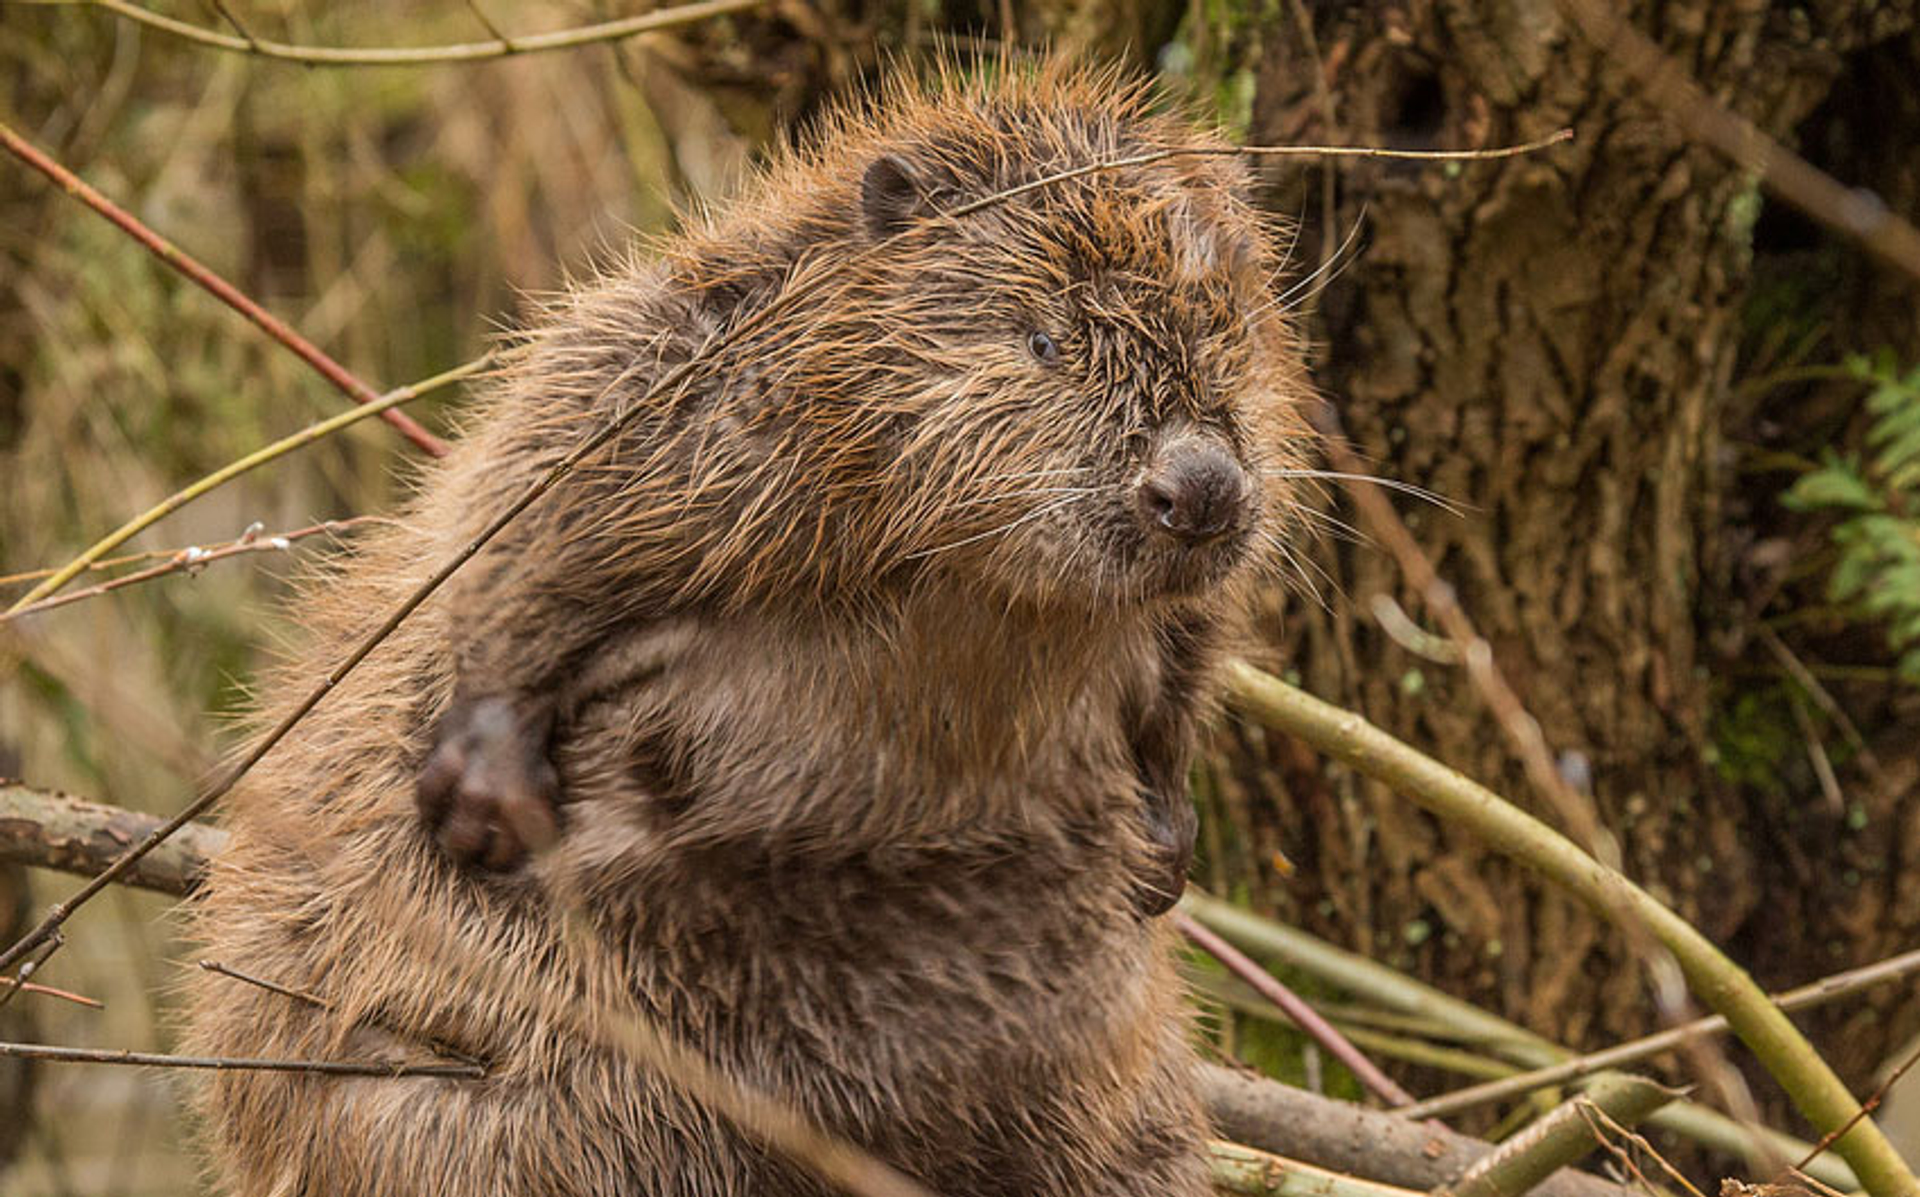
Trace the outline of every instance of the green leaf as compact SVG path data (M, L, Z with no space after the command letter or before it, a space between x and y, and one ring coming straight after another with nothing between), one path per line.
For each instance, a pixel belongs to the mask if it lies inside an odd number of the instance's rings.
M1881 505L1879 497L1852 463L1840 463L1812 471L1798 479L1782 498L1783 503L1793 510L1812 510L1833 509L1871 511L1878 510Z

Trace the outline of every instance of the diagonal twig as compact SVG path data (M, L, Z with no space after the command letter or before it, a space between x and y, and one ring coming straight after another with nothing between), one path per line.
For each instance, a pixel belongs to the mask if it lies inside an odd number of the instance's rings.
M1402 1112L1409 1117L1443 1117L1476 1106L1556 1085L1605 1069L1636 1062L1673 1049L1693 1037L1727 1033L1728 1025L1725 1017L1717 1014L1558 1063L1415 1103ZM1841 972L1775 996L1772 1000L1783 1012L1810 1009L1876 984L1920 970L1920 948L1866 966Z
M5 123L0 121L0 146L57 184L70 195L129 235L156 257L247 318L270 337L294 353L355 402L365 404L380 397L374 389L253 300L25 140ZM444 443L404 413L390 410L381 416L421 449L436 457L446 452Z
M0 1058L16 1058L73 1063L93 1063L129 1066L221 1070L302 1072L334 1075L388 1077L435 1077L455 1079L479 1079L485 1076L485 1069L469 1064L409 1064L399 1061L338 1061L186 1056L110 1049L92 1049L0 1041Z
M364 523L379 521L381 517L362 516L327 521L271 535L244 536L233 541L208 547L197 545L162 554L166 559L152 566L120 575L90 587L47 597L13 610L0 612L0 623L77 602L176 573L196 573L207 564L244 554L286 552L294 542L322 534L335 534Z
M1275 976L1183 910L1175 910L1173 919L1179 931L1284 1012L1301 1030L1349 1069L1369 1090L1393 1107L1409 1106L1415 1099L1362 1054L1344 1035Z

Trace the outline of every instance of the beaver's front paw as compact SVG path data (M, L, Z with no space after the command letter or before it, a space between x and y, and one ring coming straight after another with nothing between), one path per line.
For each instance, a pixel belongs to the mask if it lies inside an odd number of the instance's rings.
M456 698L435 729L434 746L417 780L416 799L423 825L453 860L493 870L506 870L518 865L528 852L547 847L558 835L559 780L549 758L554 715L551 704L522 695L490 695L474 698Z

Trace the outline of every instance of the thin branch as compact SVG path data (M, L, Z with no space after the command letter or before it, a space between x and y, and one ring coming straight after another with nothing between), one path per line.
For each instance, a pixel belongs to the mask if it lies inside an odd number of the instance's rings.
M1756 625L1756 635L1780 665L1837 724L1878 785L1891 790L1892 786L1880 761L1855 723L1830 692L1786 645L1771 627L1762 622Z
M1218 935L1182 911L1175 910L1174 924L1187 938L1209 954L1280 1009L1299 1028L1349 1069L1369 1090L1393 1107L1409 1106L1415 1099L1355 1048L1352 1043L1281 981Z
M722 1071L694 1047L678 1038L629 1000L616 1007L604 998L581 1009L574 1001L561 999L550 987L536 990L542 1021L614 1051L658 1075L698 1106L731 1122L744 1135L854 1197L936 1197L931 1190L840 1134L820 1126L807 1114L778 1095ZM578 895L562 902L569 941L592 935ZM476 961L486 976L505 979L505 964L490 958ZM516 976L509 982L524 992L527 980Z
M1652 1185L1635 1163L1630 1153L1606 1133L1610 1132L1621 1141L1637 1148L1659 1165L1662 1171L1692 1197L1705 1197L1695 1186L1642 1136L1615 1122L1604 1111L1592 1106L1582 1107L1582 1116L1586 1119L1594 1137L1639 1183L1650 1191L1654 1191Z
M204 971L244 983L307 1006L326 1011L334 1010L333 1003L313 993L291 987L232 968L220 962L208 959L203 959L197 962L198 967Z
M50 594L141 531L199 497L252 470L369 417L374 416L480 372L491 362L491 353L417 383L397 389L370 402L323 420L247 455L198 480L129 521L32 588L6 609L5 616L13 617Z
M1675 957L1693 992L1721 1013L1817 1130L1840 1132L1837 1149L1875 1197L1909 1197L1920 1185L1872 1121L1855 1119L1860 1106L1833 1071L1751 978L1690 924L1617 871L1601 863L1541 821L1361 719L1241 662L1227 668L1230 697L1243 711L1386 784L1411 801L1541 874L1619 927L1622 917L1635 920Z
M104 1009L104 1003L96 999L68 991L32 982L24 982L12 977L0 977L0 985L16 987L25 993L55 998L92 1009Z
M1846 812L1846 803L1837 776L1814 723L1806 708L1806 701L1801 694L1789 691L1788 704L1801 734L1808 757L1830 811L1836 817Z
M1540 1088L1558 1085L1601 1070L1636 1062L1674 1049L1693 1037L1723 1034L1728 1028L1725 1017L1717 1014L1559 1063L1415 1103L1400 1113L1408 1117L1446 1117L1475 1106L1522 1095ZM1875 985L1920 970L1920 948L1859 968L1840 972L1773 997L1774 1004L1782 1010L1792 1012L1812 1008Z
M222 18L227 21L248 45L257 51L258 43L250 31L240 20L224 0L208 0Z
M189 552L193 546L181 549L167 548L141 551L88 563L87 570L91 572L105 571L133 564L173 558L184 552ZM351 517L304 529L279 534L282 538L295 539L302 535L327 530L329 526L342 529L387 520L383 516L365 515ZM0 575L0 586L36 581L54 575L58 570L53 567ZM256 524L233 541L198 548L209 553L217 549L259 538L263 533L254 533L253 529L261 526Z
M0 145L133 238L156 257L246 317L271 338L286 347L356 403L369 404L380 398L377 392L260 305L25 140L4 123L0 121ZM445 453L445 444L405 414L393 410L381 416L425 452L437 457Z
M943 214L950 218L959 218L1028 193L1093 174L1155 164L1183 157L1211 157L1342 158L1429 161L1474 161L1500 159L1530 154L1573 139L1573 129L1564 127L1544 137L1513 145L1482 150L1426 151L1344 146L1198 146L1170 147L1067 169L959 206Z
M1856 1124L1864 1120L1883 1103L1884 1099L1897 1082L1920 1062L1920 1048L1915 1048L1880 1084L1872 1095L1862 1102L1860 1108L1849 1122L1826 1133L1814 1146L1811 1151L1794 1166L1792 1171L1804 1171L1823 1153L1833 1146Z
M198 967L207 972L244 983L310 1007L331 1012L336 1008L333 1002L317 994L287 986L228 966L218 961L203 959L198 962ZM382 1019L369 1019L373 1024L403 1039L414 1039L437 1054L472 1066L486 1068L485 1061L443 1040L430 1037L417 1037L404 1029Z
M591 25L508 39L489 27L496 34L492 41L413 47L339 47L285 43L249 36L236 37L157 13L124 0L12 0L52 7L96 7L187 41L214 48L311 66L412 66L497 59L519 54L553 51L622 40L646 33L765 7L769 0L708 0Z
M87 588L50 596L14 610L0 612L0 623L84 600L175 573L196 573L206 565L242 554L286 552L296 542L321 533L336 534L366 522L379 522L383 517L363 516L320 523L271 535L252 535L209 547L196 546L161 552L167 559L159 564L119 576ZM97 568L99 563L92 563L87 568Z
M1313 1008L1356 1047L1380 1057L1442 1070L1458 1075L1482 1079L1498 1079L1515 1075L1521 1070L1485 1052L1441 1045L1445 1031L1429 1028L1424 1034L1412 1035L1383 1032L1369 1023L1353 1022L1318 1003ZM1228 1009L1267 1021L1294 1025L1288 1015L1268 1000L1256 995L1250 987L1238 980L1189 969L1184 976L1190 991ZM1394 1107L1397 1114L1411 1105Z
M0 1041L0 1058L19 1058L74 1063L89 1063L144 1067L219 1070L269 1071L392 1078L411 1077L433 1077L459 1079L482 1079L486 1070L467 1064L410 1064L400 1061L328 1061L189 1056L105 1049L90 1049Z
M57 934L50 938L35 952L19 964L14 976L8 979L13 983L0 992L0 1009L4 1009L23 992L28 981L53 954L65 946L66 941L64 935Z

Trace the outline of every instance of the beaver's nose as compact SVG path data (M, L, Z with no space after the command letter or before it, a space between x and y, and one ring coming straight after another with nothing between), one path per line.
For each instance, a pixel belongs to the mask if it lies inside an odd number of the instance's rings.
M1136 489L1137 513L1149 529L1192 543L1209 540L1235 528L1243 522L1251 492L1245 473L1228 448L1209 438L1183 437L1163 447Z

